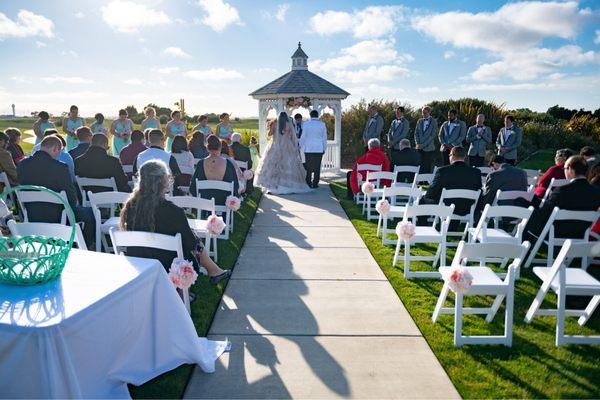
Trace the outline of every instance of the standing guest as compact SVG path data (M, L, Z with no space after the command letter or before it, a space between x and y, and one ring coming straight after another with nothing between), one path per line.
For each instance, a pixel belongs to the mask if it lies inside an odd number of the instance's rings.
M447 120L442 125L439 132L439 140L441 144L440 151L441 151L444 165L449 165L450 161L449 157L450 151L453 147L462 146L466 136L466 126L465 122L457 119L457 109L449 109L447 116Z
M128 113L124 108L119 111L119 118L112 123L110 128L110 132L113 136L112 145L112 151L113 155L118 157L121 150L131 142L130 137L134 127L133 121L128 118Z
M207 138L207 148L210 154L206 158L198 162L193 176L191 180L190 189L190 195L198 197L198 191L196 188L196 180L214 180L228 182L233 182L234 188L234 196L239 196L239 182L234 165L227 157L224 157L221 151L223 142L216 135L212 135ZM219 190L207 189L200 190L200 197L209 199L214 198L216 204L225 204L225 199L229 194Z
M539 204L539 200L543 198L548 187L553 179L565 179L564 165L567 160L574 154L570 149L566 148L564 149L560 149L556 151L554 162L555 162L553 166L549 167L539 180L534 192L537 198L536 205Z
M16 166L24 157L24 151L20 145L21 135L20 129L12 127L6 129L5 132L8 136L9 140L7 147L7 149L11 154L11 155Z
M140 179L131 196L125 204L121 214L120 223L121 230L151 232L173 236L180 234L185 259L191 259L196 266L203 266L207 271L211 284L215 285L222 280L227 278L231 275L231 270L222 270L211 260L201 241L189 227L185 212L171 202L165 199L165 194L169 192L170 184L169 172L165 164L159 161L151 161L144 164L140 170ZM169 269L173 260L178 255L174 252L149 248L131 247L125 251L128 256L156 259L160 261L165 269Z
M194 158L198 159L202 159L209 155L205 145L205 136L200 130L196 130L192 133L192 137L189 143L189 151L193 154Z
M122 165L133 165L136 159L139 154L147 149L143 142L144 140L144 134L139 130L133 130L131 136L131 143L124 147L119 154L119 159Z
M114 178L118 192L130 192L131 190L128 184L128 179L124 172L121 164L118 158L108 154L108 147L109 149L108 138L103 134L99 133L93 135L90 146L84 154L75 159L75 172L78 177L100 179ZM110 190L102 187L91 187L82 189L89 190L95 193Z
M62 129L65 134L66 132L66 142L67 144L66 149L62 149L67 152L71 150L77 146L78 142L75 132L77 128L87 125L84 119L78 115L78 108L76 105L72 105L68 114L66 118L63 119L62 124Z
M378 114L377 106L371 104L368 109L369 118L366 123L363 133L363 143L365 147L365 152L369 151L368 150L368 144L369 140L374 138L381 141L381 134L383 130L384 121L382 117Z
M400 143L402 140L407 138L409 130L409 122L404 116L405 108L401 106L396 108L396 118L392 122L389 129L388 134L388 144L390 151L390 160L394 166L400 165L398 158L398 154L400 151ZM410 149L410 143L409 146Z
M416 150L411 148L410 140L406 138L399 141L399 149L396 154L396 158L397 166L421 166L421 157L420 153ZM396 179L396 182L407 183L412 183L414 180L414 174L410 172L398 172Z
M233 133L233 129L230 123L230 115L227 113L222 113L219 118L220 120L216 127L216 134L220 139L229 141L232 133Z
M596 152L594 148L590 146L584 146L580 151L580 155L585 159L588 165L588 170L591 171L593 167L597 164L598 164L598 159L596 155Z
M497 155L491 160L490 165L493 171L487 175L478 209L482 209L487 204L492 204L496 196L497 190L508 191L527 191L528 184L526 171L506 163L503 157ZM515 205L523 206L527 207L530 204L520 204L515 201Z
M208 137L210 135L214 134L214 133L211 129L210 125L208 123L208 117L205 115L201 115L199 118L199 122L193 129L193 131L199 131L203 134L204 138Z
M81 127L77 128L76 132L77 138L79 143L78 146L73 149L69 152L73 160L82 155L86 152L89 147L91 143L92 135L92 129L86 126Z
M178 136L182 136L187 137L187 133L188 134L186 125L181 119L181 111L176 110L171 113L171 120L167 123L166 128L166 138L167 136L166 145L166 151L170 153L172 142L174 137Z
M419 151L421 156L421 164L420 173L431 173L435 151L434 140L435 136L438 131L438 127L437 120L431 117L431 109L428 105L422 108L422 118L418 120L415 129L415 149Z
M258 141L256 137L255 136L251 136L250 140L249 149L251 154L252 164L252 171L256 172L257 166L258 168L260 154L258 148Z
M181 172L175 159L172 155L165 151L163 147L164 143L164 135L161 130L154 129L149 132L149 137L150 147L138 155L133 164L133 172L136 173L139 167L140 167L146 162L150 160L159 160L165 163L170 168L172 176L177 177Z
M492 135L491 128L484 125L485 119L485 114L478 114L476 118L476 124L470 127L467 132L466 140L470 145L468 150L469 164L474 167L483 167L485 161L486 149L487 144L492 142Z
M143 131L147 129L155 129L162 130L161 126L160 121L156 116L156 110L152 107L147 107L143 110L146 117L141 124L141 130Z
M45 137L39 144L39 151L22 161L17 168L17 173L20 184L25 185L34 185L43 186L58 193L65 191L68 203L74 211L76 222L83 222L83 234L88 248L93 248L95 239L95 219L91 207L79 207L77 201L77 193L73 179L71 179L68 167L57 159L60 154L69 154L63 151L63 138L54 133ZM32 222L46 222L55 223L60 221L63 206L55 204L32 203L27 206L28 219Z
M380 147L380 140L374 138L369 140L368 145L368 151L357 159L355 162L352 170L347 172L346 180L347 180L347 199L353 199L353 195L359 193L361 189L358 182L358 175L360 174L363 182L366 178L367 171L358 171L357 166L361 164L380 165L382 166L381 171L390 171L390 163L387 157Z
M57 130L53 129L48 129L44 132L45 137L52 136L56 136L61 141L62 145L61 151L58 156L57 160L66 164L67 166L73 182L75 182L74 161L70 154L66 150L66 142L64 138L60 135L59 135ZM30 155L31 156L40 150L41 142L32 148Z
M101 133L102 133L108 136L109 132L107 128L104 125L105 118L103 114L101 113L96 113L94 117L95 121L90 127L92 134Z
M50 119L49 113L45 111L38 112L38 118L33 126L33 130L36 137L35 144L38 144L44 137L44 133L46 129L56 129L55 125Z
M322 158L327 148L327 129L325 123L319 119L317 110L311 110L310 115L311 119L304 124L304 132L300 139L300 148L305 157L306 181L307 185L313 188L318 188L319 184Z
M514 125L515 117L511 115L507 115L504 120L504 127L500 129L497 139L496 144L498 151L497 155L502 155L506 160L506 162L512 165L516 165L518 147L520 146L522 138L522 130Z
M301 114L299 113L298 113L294 115L293 128L296 135L297 139L301 139L303 129L302 125L303 119Z
M0 131L0 172L5 172L8 178L10 185L14 186L18 185L17 174L17 170L11 154L6 148L9 142L9 136L4 132Z

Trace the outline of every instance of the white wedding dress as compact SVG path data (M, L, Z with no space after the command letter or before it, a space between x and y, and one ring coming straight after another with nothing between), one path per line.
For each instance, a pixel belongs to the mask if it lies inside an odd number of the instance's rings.
M256 184L273 194L286 194L310 192L312 189L305 183L306 172L303 166L300 155L296 137L288 118L283 132L277 132L278 121L274 122L270 132L272 139L262 157L256 172Z

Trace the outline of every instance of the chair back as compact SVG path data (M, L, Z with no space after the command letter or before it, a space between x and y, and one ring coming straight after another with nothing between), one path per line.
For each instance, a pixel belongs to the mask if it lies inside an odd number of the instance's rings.
M382 165L366 164L358 164L357 166L357 170L358 172L365 171L372 171L374 172L383 170L382 169Z
M418 174L421 166L395 165L393 171L394 178L393 180L394 184L400 184L404 184L408 186L414 186L414 179ZM398 175L402 176L401 177L409 175L409 173L411 177L407 183L402 182L398 183Z
M539 176L528 176L527 179L527 184L529 185L533 185L535 186L537 184Z
M26 236L33 235L58 238L64 240L65 242L69 242L72 230L71 226L55 223L30 222L18 223L13 220L9 220L7 224L10 231L13 236ZM77 244L77 248L84 250L88 250L79 224L75 224L76 231L73 241Z
M488 260L507 259L514 259L508 268L511 270L518 269L530 247L530 244L527 240L520 244L510 243L467 243L464 241L460 241L452 263L452 267L464 266L469 262L478 262L483 266Z
M120 192L116 191L110 192L105 192L93 193L90 191L87 192L89 203L93 210L94 214L98 213L98 218L100 213L100 208L110 208L110 216L114 216L116 205L122 205L128 200L132 193Z
M434 174L432 173L419 173L415 175L415 176L413 184L413 187L415 187L424 182L425 182L429 185L433 182Z
M61 213L60 224L66 225L67 221L67 214L63 202L50 193L39 191L29 191L16 189L17 197L23 216L24 222L30 222L29 219L26 204L29 203L46 203L58 205L63 209ZM59 194L66 202L67 197L65 191L61 191ZM77 221L70 221L71 224L75 224Z
M194 169L193 167L183 166L179 166L180 171L182 174L193 175L194 173Z
M474 214L475 209L478 200L480 196L481 190L455 189L449 189L443 188L441 194L439 203L440 205L445 204L445 200L455 200L459 199L469 201L473 202L472 203L467 214L466 215L472 218ZM465 218L463 216L455 215L453 217Z
M554 231L555 227L554 223L558 221L577 221L585 223L588 225L584 237L587 240L592 226L600 217L600 210L592 211L579 211L573 210L559 209L555 207L555 211L554 218L551 217L552 224L550 228L550 236L555 238L555 233Z
M217 180L200 180L196 179L197 197L201 197L200 190L217 190L225 192L229 195L233 195L234 191L234 182L228 182Z
M381 188L381 180L388 180L394 183L395 179L395 175L393 172L385 171L367 171L366 182L372 182L376 188Z
M487 229L489 221L493 219L495 229L498 229L499 221L502 218L508 218L512 220L516 219L520 220L514 233L515 238L521 238L526 225L535 209L531 206L527 208L515 206L490 206L488 203L484 208L475 230L474 235L475 238L479 237L480 231L484 242L487 237Z
M234 160L238 167L243 171L247 170L248 168L248 162L246 161Z
M12 188L6 172L0 172L0 183L2 183L4 187L3 191L9 190ZM7 205L11 206L15 205L15 193L13 192L9 194L9 198L7 199L11 202Z
M503 191L499 189L496 193L496 195L492 204L493 206L497 206L500 201L513 201L519 199L524 199L527 203L531 203L533 199L534 193L532 190L524 191Z
M174 236L149 232L131 231L124 231L113 229L110 230L110 235L113 246L113 250L115 254L124 254L119 249L130 247L143 247L176 252L178 258L183 258L183 250L181 238L181 234L178 233Z
M215 214L215 202L213 198L209 199L205 199L197 197L189 196L166 196L166 200L173 202L177 206L183 209L190 209L196 211L196 219L200 219L202 211L208 212L211 214Z
M129 176L133 174L133 165L122 165L123 170L125 174Z
M418 204L420 199L425 194L420 188L416 188L400 186L392 186L383 188L383 199L389 198L392 205L396 205L396 201L398 197L403 198L404 202L408 204Z
M585 261L591 259L600 255L600 248L598 248L598 243L590 242L575 242L570 239L565 241L552 265L550 272L546 277L545 283L547 282L551 282L559 275L559 284L562 288L565 284L565 274L558 272L563 272L565 268L569 266L572 260L579 258L582 259L582 267L586 269Z
M563 186L569 183L569 179L560 179L552 178L549 185L546 190L543 197L540 207L543 206L544 202L548 199L551 193L554 188Z
M82 198L84 207L89 205L89 200L86 194L86 188L93 187L101 187L110 189L115 192L118 191L115 181L113 177L107 178L89 178L76 176L76 181L81 193Z
M540 176L541 174L541 170L527 169L523 169L526 173L528 177L536 177L536 178Z
M480 173L484 176L486 176L494 170L490 167L476 167L482 172Z

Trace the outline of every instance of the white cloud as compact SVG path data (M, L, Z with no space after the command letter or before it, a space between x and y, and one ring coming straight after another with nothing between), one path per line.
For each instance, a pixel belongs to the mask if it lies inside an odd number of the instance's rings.
M235 79L242 78L243 76L241 73L235 70L231 70L222 68L213 68L205 70L191 70L184 73L184 76L197 80L216 81L230 80Z
M263 67L255 69L254 68L254 72L259 73L276 73L277 71L277 69L269 67Z
M10 78L17 83L24 84L22 83L30 84L33 82L31 78L24 76L14 76Z
M434 93L438 93L440 91L439 87L435 86L430 86L432 87L421 87L417 89L419 93L426 94Z
M595 44L600 44L600 30L595 30L595 36L596 34L594 41Z
M154 71L158 72L158 73L167 75L173 73L177 72L179 71L179 67L162 67L158 68L155 68Z
M72 15L76 18L81 19L85 17L85 14L83 12L79 11L77 12L76 12Z
M200 20L195 21L208 26L216 32L220 32L227 28L230 24L241 24L241 20L237 9L222 0L199 0L198 4L205 11L206 16Z
M445 51L443 55L444 59L449 59L454 57L455 56L455 52L450 50L446 51Z
M557 85L553 83L539 82L541 83L529 83L507 84L466 84L460 85L459 89L466 91L504 91L521 90L544 89L548 89L555 88Z
M353 83L361 83L377 81L391 81L397 78L408 75L409 72L407 68L396 65L384 65L378 66L372 65L365 69L353 70L352 71L344 70L335 72L335 78Z
M50 19L27 10L19 10L16 20L12 20L3 13L0 12L0 40L7 38L19 38L39 36L50 38L54 37L54 31L53 33L54 24Z
M283 4L279 5L276 13L275 16L276 19L282 22L285 21L286 14L289 9L289 4Z
M48 83L58 83L79 84L89 84L94 82L92 80L77 76L50 76L48 77L44 77L40 78L43 82Z
M72 50L63 50L62 52L61 50L61 55L64 56L70 56L74 58L78 58L79 56L79 55L76 51Z
M125 33L132 33L137 32L139 28L144 27L168 24L172 21L165 12L152 9L145 5L126 0L113 0L101 8L103 20L110 26L120 32Z
M406 91L400 87L386 86L375 84L370 84L365 86L358 86L347 88L348 91L355 97L371 97L380 98L384 95L396 95L400 93L404 93Z
M140 79L134 78L130 79L128 79L121 81L125 84L139 86L143 84L143 83Z
M192 58L192 56L179 47L175 47L171 46L163 50L163 54L175 57L182 58Z
M312 31L320 35L328 35L346 32L352 33L355 38L376 38L394 33L403 17L403 12L404 8L401 6L371 6L360 10L356 10L351 13L339 11L328 10L324 12L320 12L311 17L309 22Z
M40 41L36 41L35 43L38 48L46 47L48 45L44 42Z

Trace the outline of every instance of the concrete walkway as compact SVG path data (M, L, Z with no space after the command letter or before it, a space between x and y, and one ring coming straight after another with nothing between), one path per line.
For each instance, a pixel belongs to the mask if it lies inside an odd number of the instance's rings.
M196 367L185 394L187 398L448 398L459 398L457 392L399 299L327 186L323 186L311 194L279 196L265 195L210 330L209 337L217 339L229 338L233 346L231 352L220 357L214 374L204 374Z

